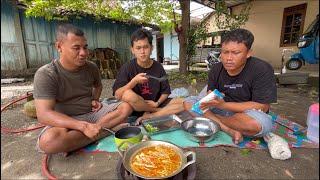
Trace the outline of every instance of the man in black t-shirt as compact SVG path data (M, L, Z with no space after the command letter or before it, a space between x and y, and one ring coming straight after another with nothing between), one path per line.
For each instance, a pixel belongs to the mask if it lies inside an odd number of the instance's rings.
M150 57L152 50L152 35L147 29L139 29L133 33L131 37L131 51L135 58L123 65L120 70L113 85L113 93L116 98L129 103L133 107L134 111L133 116L142 116L138 119L137 123L143 120L157 116L168 115L183 111L182 103L183 99L167 99L171 92L168 80L161 81L148 77L150 75L159 78L165 76L166 72L160 63L153 60Z
M260 137L265 135L271 131L272 125L272 119L267 113L270 107L270 103L276 102L277 98L277 92L274 71L270 64L257 58L251 56L252 53L251 46L254 40L254 37L250 31L243 29L237 29L229 32L224 36L222 38L221 59L221 63L216 64L211 70L208 75L208 93L216 89L225 94L224 100L212 100L208 102L201 103L201 108L204 109L210 108L210 111L205 111L204 116L218 122L228 132L232 135L236 143L242 140L242 135L247 136L253 136ZM190 109L192 103L188 101L184 103L186 109Z

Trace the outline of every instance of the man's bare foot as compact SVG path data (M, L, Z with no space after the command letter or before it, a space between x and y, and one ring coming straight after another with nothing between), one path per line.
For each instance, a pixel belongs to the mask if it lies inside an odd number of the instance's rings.
M151 113L144 113L143 116L140 117L136 120L135 125L138 125L142 123L140 122L144 122L143 121L148 119L153 118L153 114Z
M241 142L242 140L243 142L243 137L241 133L240 132L230 128L227 133L231 136L235 144L237 144Z

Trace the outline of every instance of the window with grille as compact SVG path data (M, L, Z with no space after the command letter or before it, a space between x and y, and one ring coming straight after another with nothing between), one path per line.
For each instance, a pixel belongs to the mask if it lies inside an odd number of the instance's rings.
M280 47L293 46L295 46L297 42L300 35L302 34L303 30L304 23L307 5L305 2L304 4L302 4L290 7L284 9L282 27L281 32Z

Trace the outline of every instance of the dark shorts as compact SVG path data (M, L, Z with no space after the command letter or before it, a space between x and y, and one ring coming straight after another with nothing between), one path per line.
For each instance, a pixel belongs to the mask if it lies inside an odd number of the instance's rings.
M131 115L130 116L138 118L142 116L145 112L145 111L140 112L136 111L133 111ZM168 98L162 103L161 103L159 107L162 108L169 104L171 102L172 98Z

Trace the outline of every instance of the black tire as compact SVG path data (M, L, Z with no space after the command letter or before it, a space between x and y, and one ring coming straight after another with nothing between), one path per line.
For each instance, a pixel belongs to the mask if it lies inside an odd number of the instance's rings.
M286 68L290 70L299 70L297 69L301 68L302 64L302 60L298 59L290 59L290 60L286 62Z

